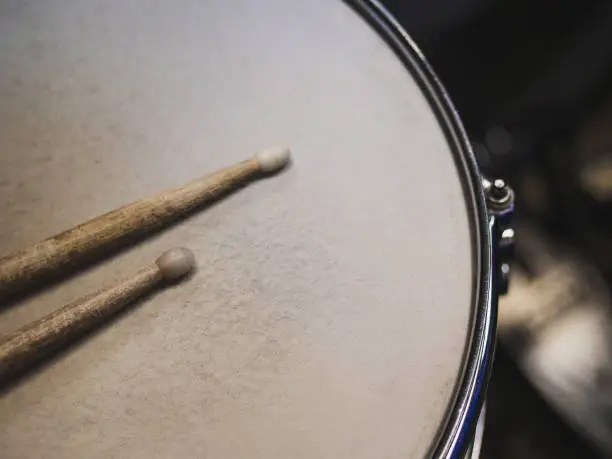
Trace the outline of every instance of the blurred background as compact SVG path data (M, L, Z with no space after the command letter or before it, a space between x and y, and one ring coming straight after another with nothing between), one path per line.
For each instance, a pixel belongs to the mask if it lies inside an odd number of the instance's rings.
M517 250L509 295L500 304L499 343L489 396L482 458L586 458L612 457L612 333L609 319L612 272L612 2L597 0L383 0L422 50L449 93L464 122L481 168L490 177L507 179L517 194Z

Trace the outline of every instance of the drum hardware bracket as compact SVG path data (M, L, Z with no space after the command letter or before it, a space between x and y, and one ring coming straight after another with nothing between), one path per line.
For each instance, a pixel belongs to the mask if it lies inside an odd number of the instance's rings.
M507 293L509 284L510 268L510 262L513 257L515 241L515 233L511 225L511 221L514 210L514 193L510 186L502 179L489 180L483 177L482 181L490 218L494 219L494 223L493 227L495 232L494 239L497 246L497 258L495 265L496 282L501 294Z
M503 212L508 210L512 210L514 203L514 192L503 179L488 180L483 178L483 185L489 210L498 213Z

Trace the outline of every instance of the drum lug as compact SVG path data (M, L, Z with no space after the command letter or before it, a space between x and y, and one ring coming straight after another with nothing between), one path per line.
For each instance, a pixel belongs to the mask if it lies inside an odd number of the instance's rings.
M494 213L498 216L501 216L508 212L512 212L514 208L514 192L506 182L502 179L489 180L483 177L482 181L488 208L490 213Z
M511 221L514 210L514 192L503 179L488 180L484 177L482 181L485 194L489 216L493 221L492 230L496 233L493 235L496 282L500 294L504 294L508 291L510 271L510 263L514 253L515 237L515 232L511 225Z

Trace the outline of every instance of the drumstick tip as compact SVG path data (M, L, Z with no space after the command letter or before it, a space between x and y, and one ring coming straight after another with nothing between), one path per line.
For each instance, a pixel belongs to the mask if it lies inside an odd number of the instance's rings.
M268 173L275 172L285 167L289 163L291 156L289 148L285 147L269 147L257 153L254 157L258 160L261 171Z
M184 248L173 248L163 253L156 261L158 267L165 280L174 280L184 276L190 272L195 265L195 260L193 252L191 250Z

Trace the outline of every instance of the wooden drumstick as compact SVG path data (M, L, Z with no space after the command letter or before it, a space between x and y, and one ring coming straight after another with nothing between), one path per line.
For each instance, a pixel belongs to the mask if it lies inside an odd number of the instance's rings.
M150 291L162 282L176 280L188 274L194 267L194 255L190 250L183 248L175 248L164 253L153 263L132 277L121 282L114 286L106 288L92 295L88 295L53 312L42 318L23 327L0 343L0 382L8 376L12 376L24 370L32 364L47 356L110 317L136 298Z
M160 227L186 214L199 206L216 199L234 188L239 184L263 174L275 172L286 166L290 159L290 153L287 148L275 147L260 151L253 157L221 170L181 187L165 191L158 195L137 201L90 220L73 228L49 238L35 245L0 259L0 298L24 286L35 279L60 267L74 264L84 257L136 232L146 232Z

